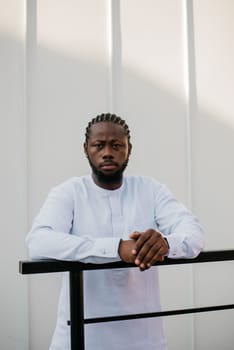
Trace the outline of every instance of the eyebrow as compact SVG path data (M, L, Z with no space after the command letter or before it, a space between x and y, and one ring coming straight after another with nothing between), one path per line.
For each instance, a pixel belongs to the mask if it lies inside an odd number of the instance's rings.
M104 143L105 142L109 142L113 143L114 142L125 143L125 141L121 139L117 139L105 140L97 138L98 139L93 138L95 139L91 140L91 142L99 142Z

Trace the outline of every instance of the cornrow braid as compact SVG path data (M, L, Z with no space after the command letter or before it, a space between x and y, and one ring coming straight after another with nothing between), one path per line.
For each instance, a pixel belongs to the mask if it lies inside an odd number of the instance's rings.
M120 117L114 114L109 113L103 114L105 113L98 115L89 122L86 128L85 137L85 142L87 142L89 138L92 125L93 125L100 122L111 122L119 125L122 127L125 134L128 138L128 141L130 141L130 131L128 126L125 121Z

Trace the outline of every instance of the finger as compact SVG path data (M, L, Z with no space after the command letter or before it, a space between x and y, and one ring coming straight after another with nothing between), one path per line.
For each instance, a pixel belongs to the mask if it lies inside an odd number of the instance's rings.
M142 263L150 262L149 261L149 259L146 259L145 261L145 257L149 255L148 254L153 256L157 251L160 247L157 242L156 243L154 237L150 237L152 238L146 239L142 242L142 244L137 253L137 256L135 262L138 266L139 265Z
M153 265L157 262L163 262L165 258L166 254L167 251L166 251L164 247L162 247L158 250L157 254L154 254L156 255L152 257L151 261L147 263L147 267L148 265L149 267Z
M129 238L135 241L138 239L141 234L141 232L135 231L129 235ZM136 255L137 253L137 249L134 248L132 251L132 254Z
M157 252L160 248L162 242L166 244L166 243L162 237L161 233L158 232L152 229L149 229L144 232L142 232L138 239L137 238L136 245L137 257L135 261L136 264L139 265L142 263L142 266L145 265L144 257L152 250L151 254L153 254L146 261L147 264L151 259Z
M159 242L153 242L153 244L151 244L150 239L148 243L147 241L146 243L140 251L137 256L137 258L141 264L148 266L152 265L152 260L153 260L155 256L157 256L161 248L161 243Z
M156 262L159 261L163 261L165 256L168 254L168 244L163 237L161 239L152 244L152 245L141 261L140 264L142 264L150 266Z
M147 240L150 240L151 243L154 244L158 241L162 240L162 236L161 233L152 229L149 229L144 232L142 232L140 237L137 239L136 244L136 248L139 249L144 245Z
M144 271L149 269L151 266L150 265L146 265L142 263L138 266L140 271Z
M142 272L149 269L151 266L146 266L141 264L139 267L139 270Z
M152 236L149 231L144 231L146 232L141 232L141 233L136 241L136 248L138 252L151 237Z
M128 236L132 239L138 239L141 234L141 232L135 231Z

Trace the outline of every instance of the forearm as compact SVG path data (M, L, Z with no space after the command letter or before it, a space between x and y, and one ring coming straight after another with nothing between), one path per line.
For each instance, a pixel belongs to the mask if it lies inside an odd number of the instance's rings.
M118 254L119 238L106 237L94 239L91 237L81 237L66 233L54 231L49 228L40 228L29 233L26 240L29 250L29 256L34 259L40 258L38 259L48 258L62 260L76 260L87 263L107 263L121 260Z
M159 230L167 240L170 248L168 255L171 258L193 258L197 256L203 248L204 244L204 235L203 230L198 220L182 203L177 201L171 194L163 185L157 197L155 213L156 213L156 219Z
M181 227L180 230L177 230L168 235L165 236L168 242L170 248L169 250L168 257L173 258L195 258L202 250L204 246L204 234L202 229L199 225L191 226L189 227Z

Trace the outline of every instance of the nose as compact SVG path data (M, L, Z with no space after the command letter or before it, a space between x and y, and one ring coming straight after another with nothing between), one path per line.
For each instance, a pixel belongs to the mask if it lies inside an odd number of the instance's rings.
M112 159L114 158L113 154L113 150L112 147L111 147L108 145L106 145L103 149L103 153L102 155L103 159Z

